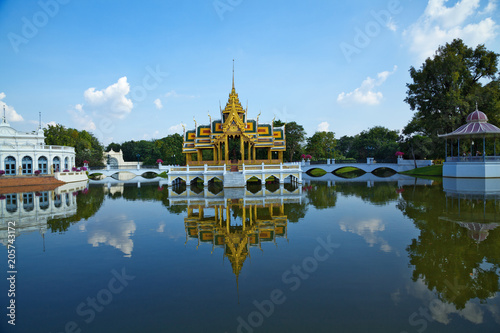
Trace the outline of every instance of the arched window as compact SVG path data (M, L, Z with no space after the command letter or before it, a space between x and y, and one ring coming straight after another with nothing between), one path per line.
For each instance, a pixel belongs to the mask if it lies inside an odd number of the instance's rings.
M46 157L44 156L40 156L38 160L38 170L40 170L40 173L43 174L48 174L48 161Z
M64 160L64 168L68 170L69 170L69 159L67 156Z
M24 156L22 160L22 174L32 174L33 172L33 162L31 157L27 156Z
M16 160L13 156L9 156L5 158L5 169L6 175L15 175L16 173Z
M57 172L61 171L60 168L60 163L61 165L60 158L56 156L55 158L54 156L53 163L54 167L54 171Z

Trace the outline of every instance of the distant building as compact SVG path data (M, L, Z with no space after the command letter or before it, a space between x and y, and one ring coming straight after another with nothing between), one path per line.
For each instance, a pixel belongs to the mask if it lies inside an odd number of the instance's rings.
M29 133L17 131L8 124L4 113L0 127L0 170L5 170L5 175L32 175L36 170L40 170L40 174L51 174L56 171L71 170L75 165L75 147L46 145L44 133L40 126L37 131Z
M115 152L111 148L110 151L104 153L103 162L107 166L112 169L125 168L136 168L139 163L139 166L143 164L143 162L125 162L123 158L123 153L121 148L119 152Z

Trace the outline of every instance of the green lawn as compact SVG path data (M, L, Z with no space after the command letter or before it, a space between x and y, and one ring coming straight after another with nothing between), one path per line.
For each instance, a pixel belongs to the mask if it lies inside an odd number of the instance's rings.
M337 170L336 173L339 174L347 173L359 170L358 168L352 167L344 167L342 168Z
M420 176L442 176L442 170L443 166L441 165L431 165L433 166L422 167L400 173L407 175Z
M313 169L308 172L310 176L316 177L320 177L326 174L326 170L325 172L323 169L315 168L317 169Z

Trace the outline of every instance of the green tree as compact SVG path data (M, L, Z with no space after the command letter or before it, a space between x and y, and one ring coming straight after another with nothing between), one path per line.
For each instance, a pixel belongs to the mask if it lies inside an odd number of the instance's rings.
M109 143L111 144L107 144L109 145L107 146L105 151L108 152L111 150L116 151L114 152L119 152L121 149L121 145L117 143Z
M307 154L309 154L316 160L331 158L334 151L337 143L333 132L317 132L312 136L307 139L307 143L306 148Z
M57 124L58 125L50 125L44 129L45 140L45 144L50 145L74 146L76 155L75 158L76 165L83 165L83 161L87 160L91 166L103 166L103 146L94 135L84 130L80 131Z
M368 157L373 157L376 159L390 159L395 158L395 154L399 147L399 136L398 131L388 129L381 126L376 126L366 131L363 131L359 134L355 136L352 145L352 150L353 158L360 159L365 159Z
M342 159L347 158L357 158L357 155L355 150L353 150L353 146L355 139L354 137L350 136L342 136L341 138L337 140L337 146L336 151L338 154L338 158Z
M414 133L422 134L430 137L433 143L431 154L435 156L441 156L445 153L442 148L442 142L436 135L450 132L465 123L466 116L475 109L477 103L480 109L485 112L493 124L499 124L500 118L500 95L497 66L499 54L486 50L485 45L479 45L474 49L465 45L461 39L455 39L451 43L439 47L434 57L426 59L420 69L410 68L410 75L413 82L407 84L407 96L405 100L415 113L412 119L402 132L406 135L410 135Z
M124 161L137 161L137 156L139 153L139 160L146 165L155 165L157 160L159 159L163 160L165 164L185 164L185 157L182 151L183 140L182 136L176 133L160 139L133 141L133 140L124 142L120 144L114 143L109 144L107 148L116 151L122 150Z
M302 125L300 125L293 121L293 122L286 123L285 128L286 150L284 156L285 160L289 162L294 161L298 161L300 158L301 149L306 137L305 131ZM282 127L285 123L279 120L273 122L273 127Z

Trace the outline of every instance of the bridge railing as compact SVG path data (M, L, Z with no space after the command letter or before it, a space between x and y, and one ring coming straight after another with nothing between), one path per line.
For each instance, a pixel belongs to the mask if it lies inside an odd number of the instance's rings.
M354 164L356 163L360 164L361 163L365 163L366 165L366 159L336 159L335 162L335 164Z
M141 165L140 168L143 169L159 169L158 165Z

